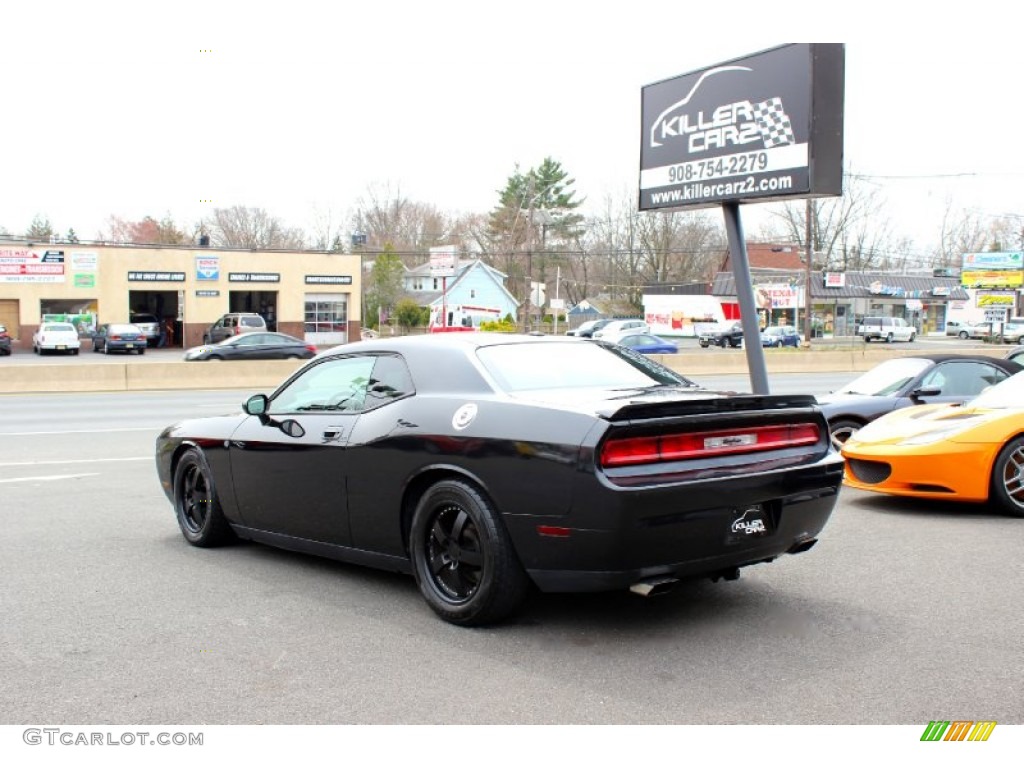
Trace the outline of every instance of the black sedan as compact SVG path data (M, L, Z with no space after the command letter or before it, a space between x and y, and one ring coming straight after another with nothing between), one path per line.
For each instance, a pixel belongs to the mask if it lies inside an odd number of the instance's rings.
M683 578L736 579L740 568L810 549L833 511L842 477L842 460L829 441L826 421L811 396L737 395L706 390L641 354L615 345L572 338L473 333L367 340L332 348L300 368L271 395L252 395L239 414L186 421L162 431L155 446L158 475L186 541L201 548L224 544L235 536L307 553L413 574L427 603L442 619L465 626L498 621L517 609L534 585L545 591L571 592L628 589L644 595L661 593Z
M7 356L11 354L12 346L12 340L5 326L0 324L0 355Z
M707 348L711 346L718 346L724 348L727 346L735 348L740 346L743 341L743 329L741 323L737 322L730 325L718 327L712 327L702 331L698 335L698 343L703 348Z
M123 352L127 354L136 353L140 355L144 354L147 346L147 339L143 330L134 324L101 324L92 335L93 351L99 353Z
M952 354L936 354L896 358L883 362L834 393L817 398L828 419L833 443L839 447L855 432L869 422L889 412L909 406L936 403L962 403L975 397L988 387L998 383L1024 368L1013 361L980 355Z
M185 353L184 358L188 361L261 360L286 359L310 359L316 355L318 349L310 343L282 333L266 332L252 332L226 338L219 342L189 349Z

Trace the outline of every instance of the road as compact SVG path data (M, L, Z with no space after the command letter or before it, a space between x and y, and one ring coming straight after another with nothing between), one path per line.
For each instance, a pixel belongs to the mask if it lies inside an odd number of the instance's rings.
M152 468L153 439L161 427L182 417L233 410L246 392L179 392L0 397L0 512L3 516L0 645L0 710L6 723L426 723L925 724L934 719L992 719L1002 723L1024 723L1021 596L1021 521L984 508L893 500L846 489L819 545L807 553L748 569L737 583L692 583L651 601L628 594L535 596L512 623L470 631L442 623L427 609L410 578L246 544L203 551L185 545ZM798 385L821 389L824 381L801 375Z

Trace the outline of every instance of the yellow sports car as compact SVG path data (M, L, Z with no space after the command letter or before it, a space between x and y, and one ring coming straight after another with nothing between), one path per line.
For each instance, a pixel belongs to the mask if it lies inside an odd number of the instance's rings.
M846 460L844 483L855 488L897 495L936 499L997 503L1010 514L1024 517L1024 371L992 387L964 405L938 404L906 408L884 416L855 432L841 448Z

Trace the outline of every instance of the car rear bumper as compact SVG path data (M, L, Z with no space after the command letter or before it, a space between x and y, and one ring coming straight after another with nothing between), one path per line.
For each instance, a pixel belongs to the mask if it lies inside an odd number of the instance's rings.
M616 492L607 500L619 524L604 528L585 527L584 514L571 514L564 520L546 520L542 523L564 527L562 536L540 536L537 518L515 516L507 519L526 571L541 590L552 592L600 591L624 588L643 580L725 575L729 571L807 548L825 526L837 500L843 472L843 459L832 452L814 465L715 481ZM748 536L733 529L746 511L760 505L772 522L769 533Z

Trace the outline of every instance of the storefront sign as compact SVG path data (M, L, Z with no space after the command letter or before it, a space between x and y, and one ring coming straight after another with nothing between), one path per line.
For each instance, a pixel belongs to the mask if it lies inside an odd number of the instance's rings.
M219 258L207 256L195 256L196 270L196 277L198 281L215 281L219 280Z
M344 275L305 275L305 284L322 285L352 285L352 277Z
M127 280L134 282L185 282L185 272L167 272L145 271L128 271Z
M984 252L978 253L964 254L962 262L962 270L1024 270L1024 259L1022 259L1022 252Z
M1011 292L989 292L987 293L979 292L976 297L976 307L1013 307L1015 304L1015 293Z
M274 273L238 272L230 272L228 276L229 282L239 282L248 283L255 282L280 283L280 273Z
M73 285L77 288L95 288L96 282L96 275L92 273L75 273L73 276Z
M1016 288L1024 285L1024 272L1011 270L990 270L982 271L962 271L961 280L963 287L982 288Z
M64 251L48 250L42 253L21 247L12 248L0 248L0 282L15 283L65 283Z
M824 288L841 288L845 287L845 281L846 273L824 273Z
M195 297L220 297L220 291L218 290L195 290Z

